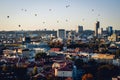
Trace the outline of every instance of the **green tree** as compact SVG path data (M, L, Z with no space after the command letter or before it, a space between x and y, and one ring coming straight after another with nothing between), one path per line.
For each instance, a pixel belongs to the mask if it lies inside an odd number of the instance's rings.
M116 57L117 59L120 55L120 49L116 50Z
M93 75L89 73L88 74L84 74L82 77L82 80L93 80Z
M33 71L33 75L36 75L38 73L38 69L37 66L34 66Z
M35 55L35 59L45 58L47 55L48 54L44 52L40 52Z
M112 78L112 73L114 66L110 65L102 65L98 67L97 76L97 80L108 80Z
M76 67L79 69L81 69L83 67L84 63L82 59L76 59L75 62Z
M3 71L7 71L7 67L5 63L2 68Z

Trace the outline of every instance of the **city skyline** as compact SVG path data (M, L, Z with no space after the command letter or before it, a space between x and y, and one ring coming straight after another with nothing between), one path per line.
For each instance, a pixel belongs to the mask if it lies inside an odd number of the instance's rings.
M56 29L76 30L78 26L78 25L82 25L84 29L89 29L94 30L94 28L96 21L100 21L100 27L104 29L109 26L113 26L113 29L116 30L120 30L119 26L120 26L119 20L120 18L120 8L119 10L120 4L119 6L120 0L92 0L94 1L88 0L51 0L53 1L45 0L35 0L37 1L31 0L9 0L1 0L0 3L0 31L3 30L41 30L46 28L51 30L53 29L58 30Z

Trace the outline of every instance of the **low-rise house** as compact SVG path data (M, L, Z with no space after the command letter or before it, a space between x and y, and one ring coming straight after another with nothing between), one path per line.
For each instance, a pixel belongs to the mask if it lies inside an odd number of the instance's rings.
M103 62L112 64L113 62L114 57L115 59L115 55L107 54L94 54L90 57L93 59L95 59L99 62Z
M55 69L55 76L58 77L72 77L72 69L63 68L61 69Z
M120 59L114 59L113 62L114 65L120 66Z
M3 50L3 55L7 58L14 58L18 57L16 53L16 50L5 49L7 50Z
M57 56L57 53L52 51L49 51L47 55L52 56Z
M67 64L61 68L55 68L55 76L58 77L64 77L62 78L67 77L72 77L73 76L72 63L67 63L69 64L65 63Z
M35 49L35 54L38 53L42 52L46 52L46 49L44 48L33 48L34 51Z
M24 49L23 48L22 53L23 58L29 58L30 54L30 50L28 49Z
M112 77L112 80L120 80L120 76L116 76L118 77Z
M115 58L115 55L109 54L93 54L91 57L94 59L110 59L111 60Z
M52 66L52 69L57 69L55 68L60 69L66 66L66 62L64 60L60 60L55 62L54 62Z

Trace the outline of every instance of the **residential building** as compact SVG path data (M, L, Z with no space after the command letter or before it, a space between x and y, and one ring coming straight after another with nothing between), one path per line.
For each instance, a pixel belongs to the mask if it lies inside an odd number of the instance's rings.
M98 20L95 24L95 37L98 37L98 30L100 27L100 22Z
M64 36L66 36L65 29L59 29L58 32L58 37L63 39L67 38Z

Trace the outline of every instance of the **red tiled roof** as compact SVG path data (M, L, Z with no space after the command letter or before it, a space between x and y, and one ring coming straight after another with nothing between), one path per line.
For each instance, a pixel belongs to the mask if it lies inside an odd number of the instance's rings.
M51 48L50 52L51 51L60 51L60 48Z
M59 71L72 71L72 69L70 69L70 68L66 66L66 67L59 69Z

